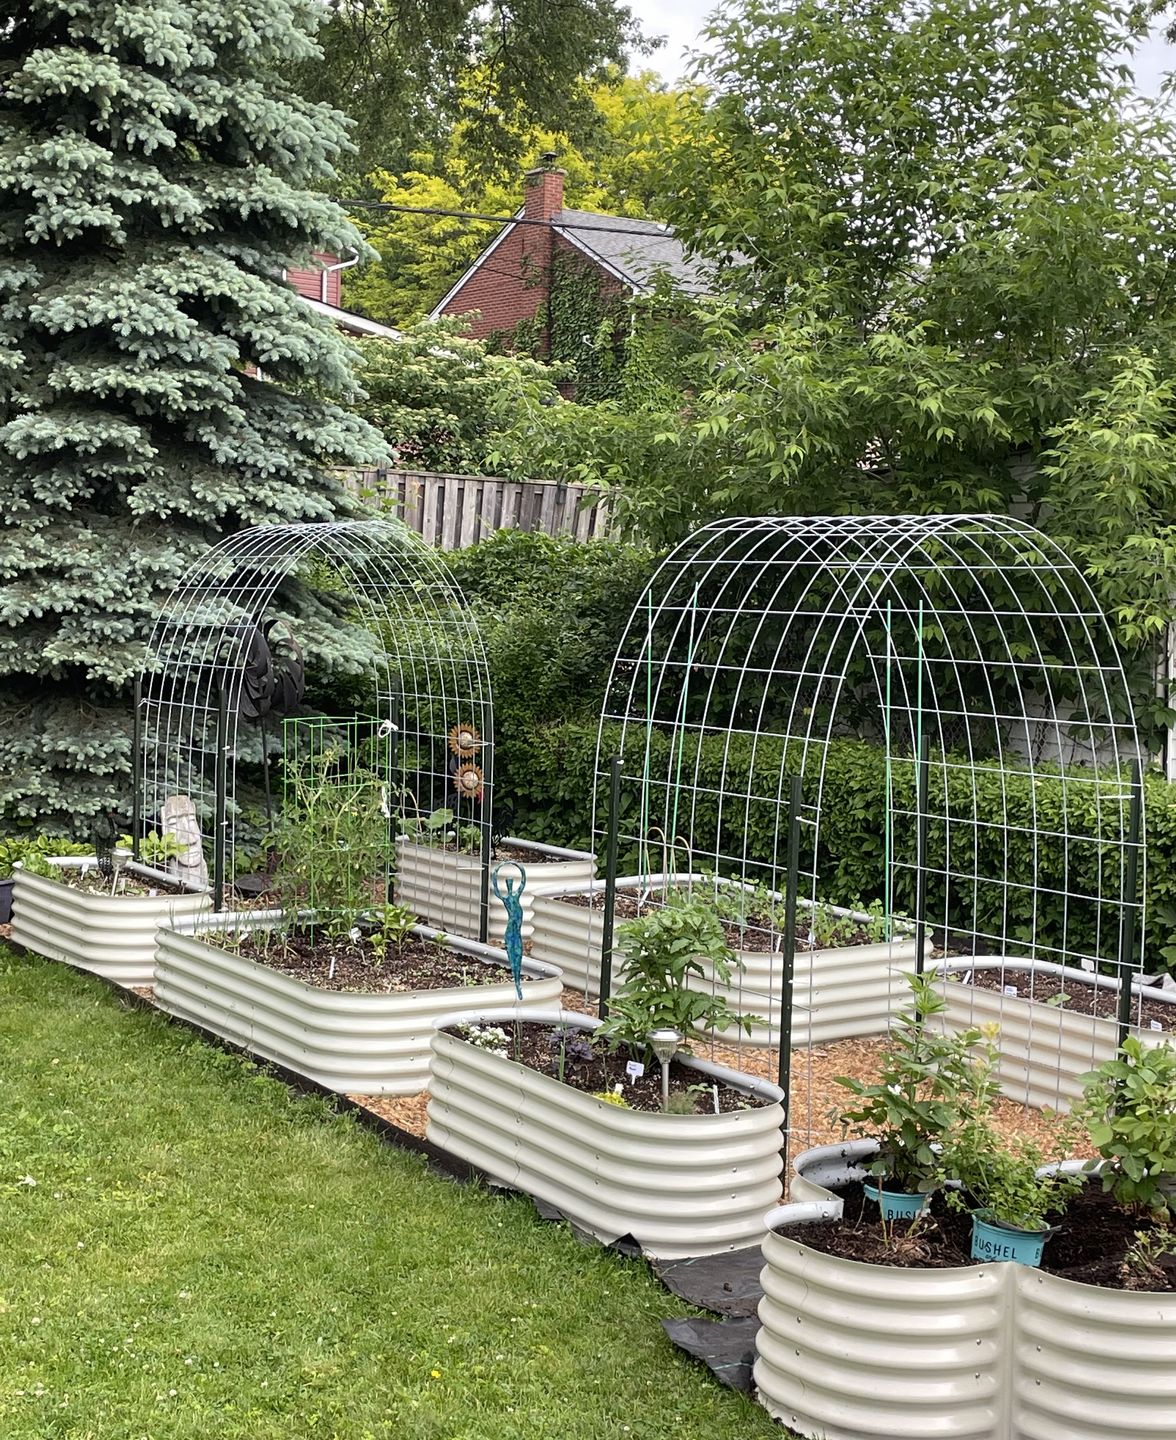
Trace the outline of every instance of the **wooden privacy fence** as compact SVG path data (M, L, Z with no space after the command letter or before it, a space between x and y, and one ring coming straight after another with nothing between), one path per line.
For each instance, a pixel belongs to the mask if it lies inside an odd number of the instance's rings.
M428 542L447 550L465 547L501 529L536 531L551 535L568 535L582 541L610 536L612 527L601 492L586 486L545 481L518 481L489 477L379 469L347 471L343 479L350 489L395 507L398 515Z

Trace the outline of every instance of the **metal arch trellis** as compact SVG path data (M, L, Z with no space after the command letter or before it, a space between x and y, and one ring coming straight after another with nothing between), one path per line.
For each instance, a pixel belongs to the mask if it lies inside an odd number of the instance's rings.
M422 815L453 803L453 735L458 727L473 727L478 787L469 804L482 836L481 937L485 938L493 788L493 718L491 685L483 641L476 622L435 551L398 520L388 519L260 526L242 531L212 547L171 595L150 636L136 701L134 841L169 796L188 797L198 815L219 911L226 884L237 871L242 805L237 768L250 752L263 753L241 716L250 646L263 623L309 563L325 567L330 580L349 600L359 623L373 638L377 672L370 717L392 737L394 795L388 797L390 845L398 813Z
M1143 1003L1129 981L1142 969L1144 929L1141 755L1126 677L1110 627L1084 577L1056 544L1022 520L996 515L736 519L707 525L666 557L634 611L614 662L598 736L594 806L596 840L631 863L653 904L672 886L717 897L727 920L738 896L737 949L767 956L735 986L735 1008L767 1014L786 1082L793 1005L810 1040L821 1031L832 991L811 965L791 984L795 945L805 946L805 919L859 898L837 889L865 860L838 852L838 817L827 809L834 742L858 742L857 758L878 772L878 793L860 799L877 810L879 830L870 886L890 952L914 938L911 968L923 968L925 933L943 951L1102 973L1118 980L1120 1034ZM768 898L750 924L751 891ZM781 918L796 897L800 927ZM608 932L601 1002L607 1006Z

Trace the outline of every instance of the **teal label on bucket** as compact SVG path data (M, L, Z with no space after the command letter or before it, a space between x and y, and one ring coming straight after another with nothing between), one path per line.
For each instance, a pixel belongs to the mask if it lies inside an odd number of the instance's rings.
M1013 1262L1036 1267L1040 1262L1048 1232L1028 1232L989 1223L974 1214L971 1248L971 1258L981 1262Z

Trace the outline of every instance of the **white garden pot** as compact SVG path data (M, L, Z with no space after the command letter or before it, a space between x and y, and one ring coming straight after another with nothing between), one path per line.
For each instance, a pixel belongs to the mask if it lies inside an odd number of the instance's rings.
M697 1060L684 1061L698 1072L700 1084L719 1080L769 1102L731 1113L683 1115L642 1112L612 1105L516 1062L475 1046L441 1028L463 1021L509 1026L514 1010L457 1013L438 1021L430 1059L427 1138L498 1180L552 1204L586 1230L606 1242L629 1233L651 1256L670 1258L715 1253L755 1243L763 1231L757 1200L780 1195L782 1092L767 1082ZM578 1014L554 1010L525 1018L592 1031L600 1023Z
M182 921L209 911L209 894L112 895L83 892L59 880L34 874L18 864L14 869L12 940L32 951L94 973L128 987L151 984L157 929L173 920ZM98 864L94 857L56 857L48 862L60 871ZM128 864L129 872L150 879L151 870Z
M397 902L448 934L476 937L479 929L482 871L480 858L423 844L402 836L397 839L397 871L394 890ZM523 851L534 859L521 861L527 873L522 899L522 934L525 945L533 936L533 908L536 896L591 882L595 872L595 855L506 837L500 844ZM500 945L505 938L506 910L491 890L488 895L489 942ZM517 878L517 871L511 868L503 875Z
M792 1039L794 1045L823 1044L848 1037L885 1034L893 1014L902 1008L909 994L901 972L914 969L917 947L910 936L892 942L812 951L797 949L794 965ZM591 886L535 898L532 956L562 968L566 984L592 998L599 996L603 911L569 903L569 894L602 893L603 881ZM778 1045L782 1013L782 974L780 953L735 951L744 966L727 985L696 976L689 980L690 988L717 993L736 1011L759 1017L749 1032L737 1032L742 1043L761 1046ZM664 883L661 876L619 878L616 889L623 894L656 888ZM613 949L612 982L615 989L623 977L624 952ZM857 912L837 909L836 913L869 919ZM716 1038L737 1038L733 1028ZM678 876L675 883L706 878Z
M948 1007L931 1021L937 1028L955 1033L994 1022L999 1025L997 1074L1006 1096L1018 1102L1065 1112L1082 1096L1078 1076L1114 1057L1118 1042L1118 1025L1114 1019L1079 1014L1065 1008L963 983L957 977L982 969L1048 974L1069 983L1096 983L1107 978L1049 963L985 958L936 962L941 977L938 987ZM1131 1033L1148 1046L1172 1042L1174 1034L1133 1027ZM1136 993L1176 1007L1176 998L1170 992L1144 987Z
M804 1203L781 1206L767 1215L754 1378L762 1405L794 1433L815 1440L1137 1440L1176 1436L1176 1295L1110 1290L1066 1280L1014 1262L925 1271L878 1266L829 1256L788 1237L786 1227L839 1214L840 1201L824 1190L825 1204L813 1193ZM797 1168L813 1174L812 1155L834 1165L833 1146L798 1157ZM877 1146L857 1141L869 1154Z
M507 968L500 982L479 986L373 994L326 991L224 949L195 934L164 927L159 933L155 967L155 1002L162 1010L199 1026L244 1049L335 1090L363 1094L416 1094L425 1088L433 1020L474 999L498 1005L515 1000L515 988ZM523 961L523 1010L558 1003L563 984L556 969ZM447 947L477 961L506 965L505 953L452 937ZM212 917L223 929L234 926L234 916ZM438 932L417 926L414 934L436 939Z

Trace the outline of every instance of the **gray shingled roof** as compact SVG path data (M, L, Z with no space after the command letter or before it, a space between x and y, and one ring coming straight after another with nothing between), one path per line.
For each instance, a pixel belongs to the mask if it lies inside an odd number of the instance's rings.
M563 209L553 217L553 228L584 253L610 267L638 290L650 289L658 273L665 273L682 289L691 294L706 295L714 288L709 270L703 263L686 255L680 242L668 228L653 221L598 214L581 210Z

